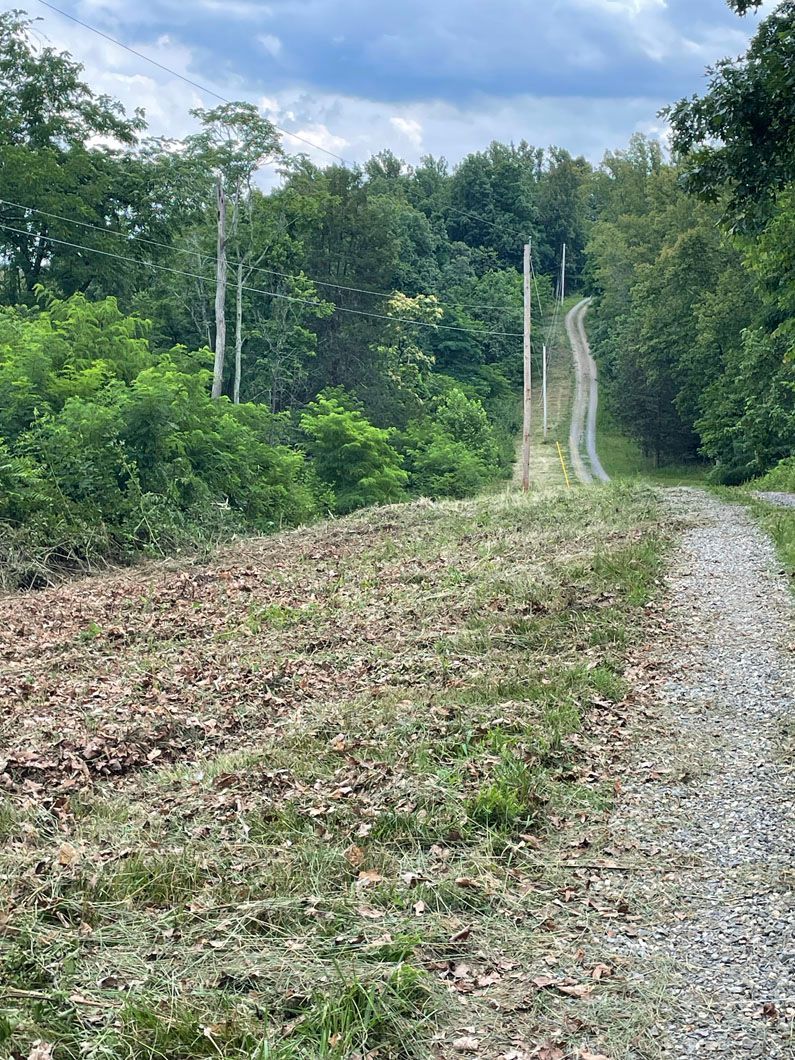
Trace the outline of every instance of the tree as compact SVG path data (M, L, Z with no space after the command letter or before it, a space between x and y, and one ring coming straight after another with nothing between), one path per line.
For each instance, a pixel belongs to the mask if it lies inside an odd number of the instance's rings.
M491 249L492 267L510 265L517 268L521 267L522 245L532 239L538 255L548 254L545 234L540 229L536 195L544 153L523 141L517 146L493 142L487 151L468 155L455 170L450 185L450 203L447 225L450 235L472 246Z
M235 372L233 387L234 401L239 402L242 349L242 309L243 287L252 267L243 260L250 258L250 244L244 248L241 236L241 212L250 205L252 179L258 169L268 161L273 161L282 155L279 138L273 124L262 116L254 105L242 102L221 105L211 110L200 108L191 113L201 121L202 131L187 138L188 154L215 172L215 203L217 223L215 317L215 354L212 389L212 398L219 398L223 390L226 341L226 294L228 279L227 201L231 199L231 243L237 255L236 294Z
M30 300L34 287L42 281L56 256L63 265L58 271L65 289L74 290L85 284L83 264L74 249L58 248L46 238L56 230L59 236L64 229L42 214L31 214L24 208L31 207L61 214L75 208L82 219L102 221L119 189L114 178L120 175L120 150L86 146L97 138L131 148L144 126L141 112L128 119L121 106L105 96L95 96L81 78L82 68L67 54L36 45L30 33L32 22L17 11L0 14L0 156L3 178L2 197L22 206L0 205L0 222L19 231L0 230L0 245L4 247L6 288L9 301ZM67 237L72 242L81 242L72 226ZM110 212L119 215L121 204L117 202Z
M785 0L762 22L744 58L720 61L710 72L709 89L704 96L681 100L665 112L672 126L674 149L688 159L687 183L693 191L710 201L722 200L732 225L745 231L758 231L768 219L777 193L793 180L795 165L795 0ZM755 0L733 0L732 5L740 14L761 5Z
M579 284L584 263L584 252L588 234L587 195L592 174L592 167L583 157L573 158L569 152L561 148L552 147L547 154L544 168L539 180L537 195L540 227L544 234L548 257L540 262L541 269L553 275L560 270L562 244L566 244L566 289Z

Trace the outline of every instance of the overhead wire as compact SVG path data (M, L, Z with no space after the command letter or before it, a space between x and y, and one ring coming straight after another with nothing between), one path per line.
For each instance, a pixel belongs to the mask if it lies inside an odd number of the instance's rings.
M471 334L481 337L501 337L522 338L521 333L493 330L475 329L458 326L441 324L334 305L330 303L288 295L280 292L270 291L244 284L239 288L250 293L258 294L290 302L324 308L331 304L335 312L347 313L359 316L418 326L432 329ZM206 275L131 257L65 240L45 234L17 228L0 221L0 228L30 238L36 238L91 253L172 274L208 282ZM236 281L229 279L226 285L238 287Z
M139 242L178 253L214 260L214 256L185 248L172 245L143 236L130 234L101 226L93 223L23 204L0 198L0 205L6 205L24 211L28 211L129 241ZM235 261L228 261L230 267L236 267L241 264L248 270L294 280L305 278L320 286L382 298L393 298L395 293L369 290L321 280L306 274L302 276ZM438 300L439 306L509 312L518 311L519 306L496 305ZM431 292L419 292L430 297L438 297Z
M144 60L164 72L168 73L200 91L226 104L232 104L231 100L219 93L171 68L70 13L45 0L37 0L45 7L111 43ZM337 153L314 142L299 134L287 131L272 123L274 129L279 132L341 161L345 166L354 164Z
M41 5L56 13L109 42L132 54L164 72L173 76L201 92L227 104L234 102L205 85L179 72L118 39L110 34L66 11L47 0L37 0ZM284 129L272 122L273 127L277 132L303 143L338 160L345 166L355 167L356 163L333 151L301 135ZM449 209L496 229L504 231L504 225L481 216L448 204Z
M46 0L37 0L41 5L168 74L173 76L201 92L227 104L233 102L220 93L164 64ZM414 324L421 326L488 336L521 337L521 333L472 329L450 325L435 324L345 307L335 306L337 311L363 316ZM48 236L40 232L39 237L53 242L139 264L147 265L158 270L181 274L205 280L204 276L119 255ZM298 134L290 132L272 123L276 131L340 161L345 166L356 165L343 156ZM245 290L304 304L321 306L320 302L244 286ZM505 233L504 223L495 222L449 204L449 209ZM381 297L386 296L386 292L374 292L321 281L312 280L321 285ZM503 311L510 307L480 306L474 303L446 303L463 308L477 308ZM531 256L531 269L540 311L543 317L543 310ZM255 270L288 278L296 278L257 266ZM113 231L83 222L76 222L109 233ZM7 229L27 236L31 233L3 225ZM156 245L156 241L146 240L142 237L133 237ZM163 244L159 244L167 249L176 249ZM60 218L68 222L72 219Z
M226 96L163 63L128 45L121 40L68 12L47 0L37 0L42 6L96 35L162 71L176 77L181 81L223 103L233 103ZM296 133L292 133L271 122L278 133L305 144L324 154L336 159L347 166L355 163L330 149ZM505 223L500 223L448 204L448 209L495 229L505 231ZM348 287L316 280L312 282L347 289L359 294L387 297L382 291L372 291L362 288ZM446 305L456 305L462 308L489 308L489 310L500 310L505 306L484 306L473 303L455 302L447 302ZM263 272L270 272L274 276L286 275L272 270L261 268Z

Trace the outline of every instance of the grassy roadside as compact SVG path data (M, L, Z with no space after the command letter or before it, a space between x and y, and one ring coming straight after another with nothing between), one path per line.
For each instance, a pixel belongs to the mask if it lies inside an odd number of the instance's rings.
M568 440L574 389L572 354L565 327L565 316L580 299L578 294L566 299L553 328L551 320L545 327L537 329L534 342L536 349L533 359L532 445L531 458L531 484L534 491L550 492L565 489L565 479L556 444L560 443L572 485L577 486L569 466ZM541 350L544 342L548 342L547 417L547 438L544 440L543 423L542 369ZM517 442L517 456L513 479L514 487L521 483L521 436Z
M695 485L705 485L709 468L705 465L672 465L657 467L652 457L646 457L634 440L621 433L607 409L600 402L597 419L597 448L603 465L610 477L623 480L644 481L664 486Z
M621 485L544 498L501 495L461 503L404 505L238 545L203 568L149 568L0 601L4 713L0 808L0 1057L186 1060L206 1056L268 1060L528 1055L541 1043L553 1057L574 1056L609 1033L637 1046L638 1026L616 1022L612 1002L632 989L573 938L562 942L570 910L595 907L582 873L566 867L585 829L603 820L612 796L610 761L626 721L624 668L655 590L664 544L652 491Z

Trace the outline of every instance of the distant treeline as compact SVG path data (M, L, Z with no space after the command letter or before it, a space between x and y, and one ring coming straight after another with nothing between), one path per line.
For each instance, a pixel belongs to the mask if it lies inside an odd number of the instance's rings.
M793 449L793 192L783 154L792 151L792 92L772 123L756 131L745 160L729 125L730 155L700 143L717 129L708 100L677 106L672 117L684 163L665 164L658 145L640 138L596 168L560 149L496 143L453 166L429 156L414 168L385 151L358 169L287 156L274 127L247 103L195 111L197 132L178 143L148 137L144 117L91 90L73 58L38 43L24 14L0 14L0 567L5 584L36 584L58 565L82 567L147 551L164 552L239 531L264 530L415 495L463 497L510 473L521 373L522 245L532 240L542 326L551 312L562 243L567 245L567 287L596 293L595 338L610 405L625 430L662 461L708 458L726 479L757 475ZM761 30L758 59L744 68L753 85L719 70L713 92L770 92L793 35ZM219 191L226 238L226 275L218 268ZM756 186L747 174L761 137L767 154ZM271 191L264 191L267 168L281 174ZM769 19L787 20L791 1Z
M587 281L597 296L592 325L609 404L617 422L660 462L705 459L714 464L713 476L724 483L738 483L768 471L795 452L795 53L795 2L787 0L762 22L745 58L717 64L704 97L680 102L669 110L676 162L666 164L657 145L636 137L626 152L606 156L604 187L587 248ZM741 11L760 5L739 0L731 5Z

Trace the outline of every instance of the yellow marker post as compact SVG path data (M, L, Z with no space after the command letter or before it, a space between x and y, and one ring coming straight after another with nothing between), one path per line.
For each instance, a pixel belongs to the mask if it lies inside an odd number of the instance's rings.
M563 452L559 441L556 441L557 448L562 468L567 487L571 489L571 484L568 473Z

